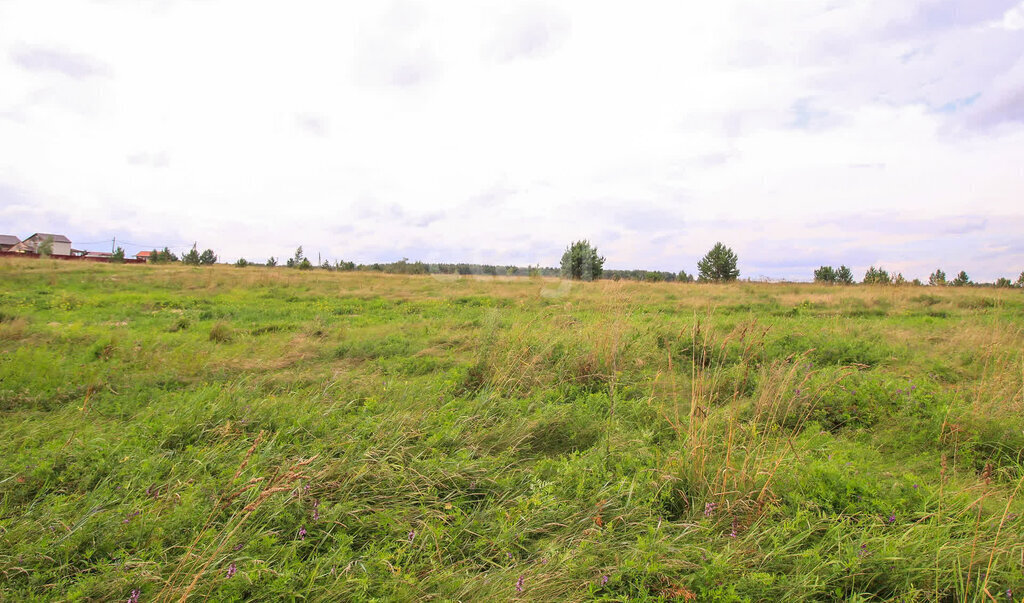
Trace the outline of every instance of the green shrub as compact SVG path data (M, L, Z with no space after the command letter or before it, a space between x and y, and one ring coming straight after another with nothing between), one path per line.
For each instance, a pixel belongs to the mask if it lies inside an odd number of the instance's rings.
M209 340L218 343L227 343L232 341L234 337L234 331L226 322L216 322L211 328L209 335Z

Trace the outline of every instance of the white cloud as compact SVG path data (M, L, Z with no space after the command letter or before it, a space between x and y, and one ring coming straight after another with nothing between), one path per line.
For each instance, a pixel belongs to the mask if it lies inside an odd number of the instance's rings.
M995 26L1012 31L1018 31L1024 29L1024 1L1021 4L1006 11L1001 20L994 23Z
M74 239L90 241L102 234L152 244L198 240L227 258L289 255L299 243L328 257L368 261L400 259L554 264L569 239L586 236L596 243L613 267L687 268L718 239L733 245L751 270L784 277L810 276L801 262L875 262L962 265L977 279L1021 270L1024 259L998 224L1021 217L1023 117L1015 108L1021 85L1020 34L984 25L1006 11L990 0L962 12L950 1L893 3L870 0L839 4L826 0L781 4L640 2L629 6L589 2L311 3L289 6L239 0L61 3L62 19L38 2L11 0L0 5L0 221L16 231L54 230L39 221L58 218ZM910 219L987 219L985 228L965 233L905 233L863 224L855 230L810 224L866 213ZM994 254L982 257L953 242L967 241Z

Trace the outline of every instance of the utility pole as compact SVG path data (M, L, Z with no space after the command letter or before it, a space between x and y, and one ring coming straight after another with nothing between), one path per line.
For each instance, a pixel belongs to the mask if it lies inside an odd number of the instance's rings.
M116 244L116 236L115 236L112 241L112 244L111 253L114 253Z

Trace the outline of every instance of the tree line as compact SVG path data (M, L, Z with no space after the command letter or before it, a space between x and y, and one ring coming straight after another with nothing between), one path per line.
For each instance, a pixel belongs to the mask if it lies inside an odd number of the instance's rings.
M1019 275L1016 282L1002 276L993 283L976 283L972 281L966 271L961 270L952 280L948 280L945 272L941 269L936 269L929 277L927 282L928 286L954 286L958 287L978 285L991 285L1002 288L1017 287L1024 287L1024 271ZM925 284L921 280L916 278L908 281L900 272L891 275L888 271L881 267L870 266L866 272L861 282L870 285L908 285L921 286ZM814 282L847 285L855 283L849 267L841 266L837 269L827 266L822 266L814 271Z
M575 280L589 281L601 279L659 282L731 282L739 279L738 255L729 247L718 241L698 262L696 273L643 270L616 270L604 268L605 259L588 239L573 242L564 250L559 267L501 265L466 263L427 263L405 259L394 262L359 264L346 260L323 261L316 265L305 256L302 246L298 247L293 256L285 260L284 267L301 270L352 271L364 271L412 275L440 274L444 275L525 276L555 276ZM166 247L162 250L153 250L148 258L150 263L168 263L180 261L188 265L211 265L217 262L217 255L210 249L199 252L194 244L192 249L180 258ZM843 285L857 284L852 271L846 264L838 267L822 266L812 272L815 283ZM900 273L891 274L882 267L870 266L860 282L869 285L925 285L918 279L908 280ZM944 271L938 269L928 277L928 286L968 286L975 285L965 271L960 271L952 280L948 280ZM1024 287L1024 271L1015 281L1000 277L993 285L997 287ZM257 264L240 257L233 265L240 268ZM266 267L277 267L279 259L272 256L265 261ZM118 248L115 259L124 257L123 249Z

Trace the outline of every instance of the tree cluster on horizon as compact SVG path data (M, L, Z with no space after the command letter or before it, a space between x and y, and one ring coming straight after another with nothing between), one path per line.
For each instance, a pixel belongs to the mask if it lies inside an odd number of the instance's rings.
M426 274L500 276L559 276L573 280L591 281L600 279L654 282L707 283L730 282L739 279L738 258L732 249L718 241L698 262L696 274L690 274L685 269L677 272L637 269L625 270L604 268L606 258L599 254L596 247L585 239L572 242L563 253L559 267L525 266L464 263L427 263L406 258L393 262L377 262L365 264L342 260L324 260L318 265L310 261L300 245L292 257L286 260L285 266L301 270L320 269L330 271L372 271L393 274L422 275ZM942 269L937 269L928 277L927 286L965 286L984 285L1002 288L1024 288L1024 271L1013 281L1002 276L992 283L974 283L963 269L950 281ZM148 262L156 264L182 261L186 265L211 265L217 263L218 257L210 248L200 252L194 246L179 259L169 248L151 251ZM813 271L813 282L827 284L852 285L857 283L850 268L844 264L837 267L823 265ZM891 274L883 267L870 266L860 282L867 285L924 285L919 279L908 280L900 273ZM240 257L233 265L242 268L256 264ZM119 247L110 261L123 261L125 251ZM278 259L272 255L265 263L266 268L279 266Z

